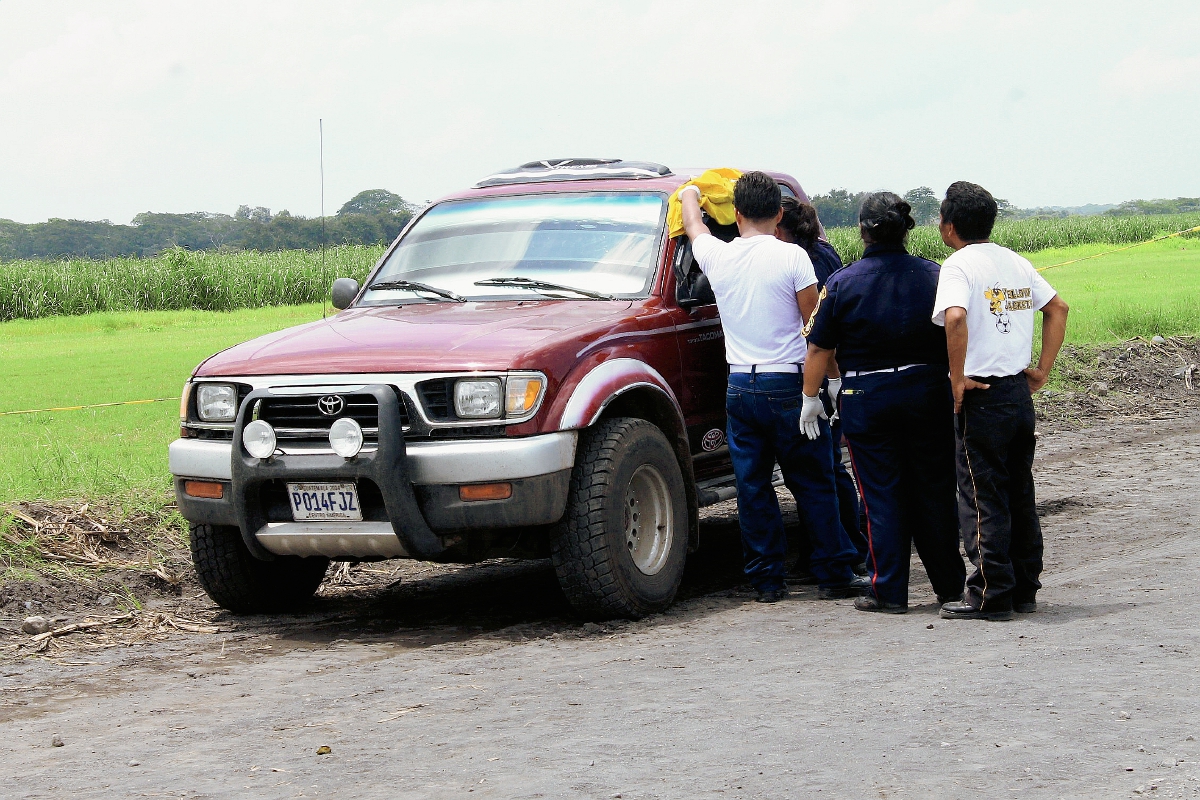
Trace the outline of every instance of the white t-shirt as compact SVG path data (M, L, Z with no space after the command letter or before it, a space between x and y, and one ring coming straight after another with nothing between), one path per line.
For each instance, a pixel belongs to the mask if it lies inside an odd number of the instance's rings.
M723 326L727 362L734 365L803 364L806 354L806 344L802 332L804 322L797 304L796 293L817 283L813 266L806 252L797 245L786 243L770 235L757 235L725 243L711 235L701 235L692 244L694 258L708 278L715 295Z
M942 265L934 306L933 323L945 326L945 309L958 306L966 310L968 341L964 374L977 377L1002 377L1018 374L1029 366L1032 349L1035 311L1041 309L1057 294L1027 259L1004 247L989 242L969 245L953 253Z

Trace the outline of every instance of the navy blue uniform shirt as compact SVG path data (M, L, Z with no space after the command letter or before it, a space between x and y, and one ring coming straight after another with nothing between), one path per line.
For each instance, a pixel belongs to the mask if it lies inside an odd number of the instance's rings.
M863 258L838 271L829 278L805 334L809 343L825 349L836 349L839 369L864 371L915 364L948 365L945 331L931 320L941 266L934 262L911 255L901 246L871 245L866 248Z
M808 253L813 264L818 283L818 289L823 288L832 274L844 266L834 247L827 242L817 239L813 247Z

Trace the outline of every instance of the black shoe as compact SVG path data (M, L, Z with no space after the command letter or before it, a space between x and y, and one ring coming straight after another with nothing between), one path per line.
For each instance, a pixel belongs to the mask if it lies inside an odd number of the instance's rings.
M771 590L760 590L756 598L756 602L763 603L775 603L788 596L789 592L786 588Z
M963 601L963 593L960 592L955 595L937 595L937 602L939 606L951 603Z
M893 614L903 614L908 612L908 606L904 604L890 603L884 602L871 595L866 595L855 598L854 602L854 607L858 610L862 611L886 613Z
M1029 614L1037 612L1037 604L1035 600L1030 601L1022 602L1015 602L1013 608L1016 613L1023 614Z
M806 569L801 568L793 570L786 575L786 581L799 585L817 585L819 581L815 575Z
M964 601L959 601L946 604L941 607L939 614L942 619L976 619L994 621L1012 620L1014 614L1012 609L1004 609L983 611Z
M864 576L868 575L867 566L865 561L856 564L851 567L855 575Z
M844 585L831 587L821 587L818 592L818 599L827 600L843 599L862 596L871 590L871 579L861 576L856 576Z

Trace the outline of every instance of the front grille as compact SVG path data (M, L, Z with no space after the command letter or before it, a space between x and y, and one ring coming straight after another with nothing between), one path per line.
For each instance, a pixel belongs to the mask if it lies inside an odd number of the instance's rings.
M259 403L256 416L272 425L280 439L322 439L327 437L330 426L339 418L349 417L357 421L362 428L366 439L373 440L377 438L379 419L378 402L372 394L283 396L264 398ZM322 398L340 397L344 406L334 414L323 413L320 405ZM404 397L399 395L401 424L403 428L408 428L410 421Z
M457 419L451 404L450 389L451 382L444 378L422 381L416 387L426 414L431 421L444 421Z

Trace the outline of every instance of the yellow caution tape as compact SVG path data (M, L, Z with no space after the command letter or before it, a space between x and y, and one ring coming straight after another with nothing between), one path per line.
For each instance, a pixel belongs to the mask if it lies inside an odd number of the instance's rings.
M1102 256L1135 248L1147 244L1196 232L1200 232L1200 225L1189 229L1156 237L1142 242L1084 257L1036 269L1041 272L1051 269L1088 260L1098 258Z
M118 406L147 404L179 400L179 397L162 398L104 403L64 407L0 412L0 416L15 415L82 410L97 408Z

